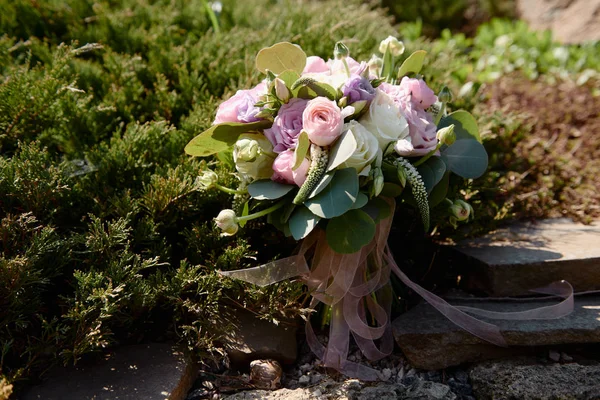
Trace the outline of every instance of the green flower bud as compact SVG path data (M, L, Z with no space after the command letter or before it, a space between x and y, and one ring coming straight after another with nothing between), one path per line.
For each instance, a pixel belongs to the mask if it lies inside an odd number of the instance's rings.
M217 227L222 230L221 236L231 236L238 232L239 227L237 221L236 215L234 211L230 209L223 209L214 220Z
M456 228L457 226L457 222L467 221L474 218L474 210L470 204L462 200L456 200L449 206L450 218L450 223Z
M348 57L350 53L348 47L346 46L341 42L337 42L335 45L334 50L334 58L338 60Z
M450 102L453 100L453 96L450 90L445 86L444 86L438 95L438 98L440 102L446 103Z
M371 170L370 175L373 179L373 183L371 191L371 197L375 197L379 196L379 195L383 189L385 181L384 180L383 172L382 172L381 168L376 167Z
M448 146L451 146L456 140L456 135L454 131L454 124L452 124L447 127L445 127L437 131L436 138L442 143Z
M275 80L276 79L276 75L271 71L267 69L266 71L266 75L267 83L269 84Z
M218 175L214 171L210 170L205 170L201 172L201 175L196 178L195 183L198 186L202 189L206 190L211 188L217 183L218 179Z

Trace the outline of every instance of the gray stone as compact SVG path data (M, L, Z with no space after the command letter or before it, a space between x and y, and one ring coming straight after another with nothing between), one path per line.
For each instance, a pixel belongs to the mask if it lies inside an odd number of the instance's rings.
M531 400L578 399L600 399L600 365L560 364L553 363L546 365L537 364L535 359L520 359L518 360L511 360L481 363L471 368L470 376L476 398L480 400L493 399L497 400L510 399Z
M479 238L462 242L454 248L457 261L464 264L467 268L463 279L468 289L477 289L482 290L493 296L509 296L531 294L530 290L544 286L555 281L565 280L571 283L576 291L600 290L600 222L590 225L586 225L575 223L568 219L554 219L533 223L520 223L498 230Z
M457 397L448 386L440 383L427 381L416 381L409 389L403 398L409 400L453 400Z
M517 0L517 8L521 17L527 21L533 29L540 30L551 30L555 39L565 43L581 43L587 41L591 41L600 40L600 0Z
M196 377L197 369L193 363L185 361L181 353L175 350L171 344L156 343L152 344L123 346L110 351L102 362L91 364L53 370L45 382L30 389L21 399L26 400L42 399L47 400L155 400L180 400L185 398Z
M251 361L258 359L272 359L277 360L283 364L289 365L295 362L297 355L296 326L292 324L285 324L281 323L277 325L267 321L259 319L249 312L245 311L239 311L235 316L233 321L235 328L230 331L224 341L225 347L231 362L235 367L247 368Z
M575 343L583 344L600 342L600 296L576 298L574 311L569 315L559 319L518 321L504 320L486 320L498 326L510 347L506 348L499 347L484 341L453 324L434 308L423 303L397 318L393 323L394 336L401 349L411 364L418 368L433 370L461 364L467 362L479 361L509 356L515 354L523 354L534 349L530 346L539 346ZM497 311L519 311L554 304L554 300L542 300L517 302L511 301L454 301L454 305L461 305Z

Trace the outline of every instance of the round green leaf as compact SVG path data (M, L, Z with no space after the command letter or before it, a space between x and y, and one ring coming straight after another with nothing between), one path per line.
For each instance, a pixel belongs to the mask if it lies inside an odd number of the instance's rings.
M403 63L399 69L397 77L399 80L407 74L412 72L418 74L422 68L426 54L427 54L425 50L420 50L411 54Z
M440 181L443 177L446 171L446 166L443 160L439 157L433 156L428 159L425 163L417 167L417 169L426 187L428 193L430 193L433 189Z
M266 70L270 70L275 74L279 74L287 70L291 70L301 74L306 64L306 55L302 49L298 46L288 42L282 42L260 50L256 58L256 66L259 71L266 74Z
M472 139L462 139L455 142L455 143L443 151L441 155L449 170L464 178L471 179L477 178L482 175L486 171L488 163L488 155L483 145L476 140Z
M438 130L454 124L454 131L458 140L463 139L474 139L481 143L481 139L476 119L469 112L462 110L458 110L442 118L438 126Z
M323 218L331 218L339 216L351 209L357 198L359 190L359 181L357 171L353 168L345 168L347 169L337 170L330 184L324 190L314 197L308 200L304 203L313 213Z
M275 182L267 179L268 180L259 180L252 183L247 188L249 193L251 197L257 200L272 200L277 199L282 197L288 193L292 190L297 187L293 185L287 185Z
M306 237L317 225L322 218L312 213L307 207L300 206L296 209L292 215L289 220L289 228L291 233L295 240L300 240Z
M267 121L258 121L250 123L226 123L215 125L198 135L187 144L184 150L188 155L203 157L225 151L237 141L238 137L242 134L256 131L260 131L271 126L273 122Z
M349 254L357 252L364 246L370 243L375 236L376 226L374 221L369 215L362 211L357 209L352 209L340 216L331 219L328 223L326 230L326 238L329 245L336 252L342 254Z
M369 200L368 196L362 192L359 192L355 203L353 204L352 209L359 209L366 205Z

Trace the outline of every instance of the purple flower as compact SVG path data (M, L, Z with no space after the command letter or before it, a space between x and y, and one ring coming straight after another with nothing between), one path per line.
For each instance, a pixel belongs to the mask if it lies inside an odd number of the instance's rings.
M369 80L359 75L353 74L345 83L342 89L344 96L346 96L349 104L359 101L363 100L370 101L375 97L375 89L371 84Z
M402 156L424 156L436 147L438 142L436 137L437 129L433 119L432 115L411 101L400 102L400 106L408 123L409 131L410 141L399 141L395 147L397 153Z
M304 110L309 100L297 98L292 98L287 104L283 104L279 110L278 114L274 120L272 127L264 131L265 135L273 145L273 151L280 153L291 148L294 148L297 142L297 138L303 127L302 119Z
M246 123L253 122L260 120L256 116L260 111L259 107L255 107L259 97L267 92L267 88L266 83L262 82L251 90L238 90L235 95L221 104L218 108L214 123L215 124L234 122Z

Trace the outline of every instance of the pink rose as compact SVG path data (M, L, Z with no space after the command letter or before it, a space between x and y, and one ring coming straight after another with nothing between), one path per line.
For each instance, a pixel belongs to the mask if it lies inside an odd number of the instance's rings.
M264 134L273 145L273 150L278 153L296 147L297 138L302 129L302 123L303 113L308 102L307 100L298 98L292 98L288 103L281 106L277 115L271 128L265 129Z
M342 133L343 119L340 109L335 102L324 97L318 97L309 101L303 113L303 130L306 131L311 142L319 146L327 146L334 142Z
M278 155L274 161L272 167L274 172L271 178L273 181L286 184L295 184L300 187L306 179L310 164L309 160L305 158L299 168L294 171L292 169L294 161L294 150L286 150Z
M401 91L410 96L413 103L423 109L427 109L437 101L437 97L433 91L427 85L422 79L418 79L403 77L401 81L399 86Z
M307 58L305 67L302 74L311 73L316 73L329 72L329 67L323 59L317 56L309 56Z
M255 103L258 102L258 98L267 92L267 87L265 82L262 82L255 87L249 90L238 90L234 96L220 104L215 119L214 124L233 122L245 123L254 122L260 119L255 117L260 111L259 107L255 107Z

